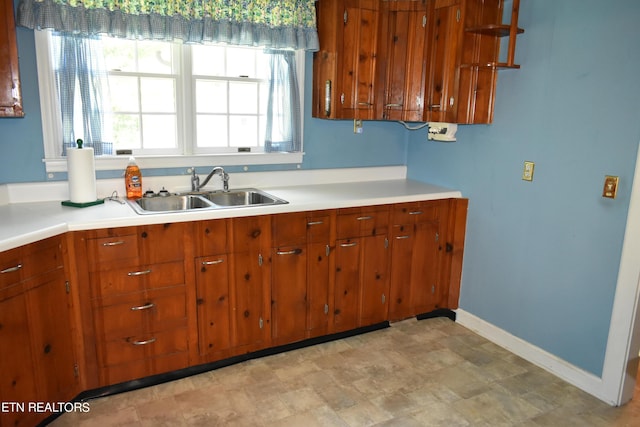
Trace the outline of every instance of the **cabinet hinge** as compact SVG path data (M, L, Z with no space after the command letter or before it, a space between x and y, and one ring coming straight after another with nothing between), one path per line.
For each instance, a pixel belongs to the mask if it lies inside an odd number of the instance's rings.
M262 329L263 329L264 323L262 317L260 317L259 320L259 328Z
M345 97L344 93L341 93L340 100L342 105L343 105L345 101Z
M345 9L343 14L343 18L344 24L346 24L348 20L348 13L346 9Z
M325 304L324 307L324 313L325 315L329 313L329 308L328 304Z
M387 237L385 237L384 244L385 249L387 249L389 246L389 241Z
M437 231L435 234L435 242L438 242L439 240L439 234Z
M383 292L381 299L382 304L384 305L386 301L386 297L384 293Z
M327 257L330 255L330 250L331 250L329 245L326 245L325 249L325 253Z
M69 281L65 281L65 289L67 294L71 293L70 292L70 285Z
M79 371L79 367L77 363L75 364L74 365L74 377L78 378L80 376Z
M258 265L261 266L263 265L263 257L260 253L258 256Z
M432 285L431 292L433 294L435 294L435 285Z
M456 14L456 22L460 22L461 16L461 10L459 9L457 9Z
M427 20L427 16L425 15L423 15L422 22L422 27L425 28L426 26Z

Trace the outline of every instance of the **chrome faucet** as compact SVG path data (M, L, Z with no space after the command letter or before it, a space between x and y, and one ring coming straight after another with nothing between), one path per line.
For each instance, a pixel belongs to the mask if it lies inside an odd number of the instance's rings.
M229 190L228 181L229 183L229 176L222 167L214 167L213 169L207 176L202 184L200 184L200 177L196 174L195 167L192 167L191 183L191 187L192 191L199 191L209 182L213 175L220 174L223 184L223 191L228 192Z

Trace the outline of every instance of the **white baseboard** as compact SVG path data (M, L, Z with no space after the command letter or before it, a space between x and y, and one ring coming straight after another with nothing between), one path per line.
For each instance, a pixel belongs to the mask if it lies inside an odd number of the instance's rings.
M457 309L456 322L483 337L553 374L610 405L616 405L617 396L609 396L605 390L602 378L577 367L558 357L470 313L462 309Z

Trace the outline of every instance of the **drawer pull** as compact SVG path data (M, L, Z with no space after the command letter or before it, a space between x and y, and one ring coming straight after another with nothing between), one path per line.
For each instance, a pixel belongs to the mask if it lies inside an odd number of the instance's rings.
M21 264L16 265L16 266L8 268L5 269L0 271L0 273L4 274L5 273L9 273L17 271L21 269L22 268L22 264Z
M323 221L311 221L307 223L307 226L320 225L324 223Z
M156 338L155 337L147 340L139 341L133 341L132 344L137 346L150 344L155 342L156 340Z
M279 255L297 255L302 253L302 249L292 249L294 250L284 251L277 251L276 254Z
M153 271L150 269L147 270L137 271L128 273L128 276L134 277L135 276L139 276L149 274Z
M371 216L363 216L361 217L357 217L356 220L361 221L366 220L370 220L374 218Z
M409 215L418 215L423 214L423 211L413 211L409 212Z
M121 245L125 243L125 241L121 241L123 240L120 241L106 242L102 244L103 246L108 247Z
M208 261L204 261L200 264L207 266L208 265L214 265L223 263L225 261L222 259L218 259L216 260Z
M339 245L342 247L353 247L357 245L357 242L353 242L351 243L343 243Z
M156 306L155 305L154 303L148 303L146 304L141 306L137 306L131 307L131 310L134 311L138 311L150 309Z
M397 241L398 240L407 239L411 237L408 235L403 235L401 236L397 236L395 237Z

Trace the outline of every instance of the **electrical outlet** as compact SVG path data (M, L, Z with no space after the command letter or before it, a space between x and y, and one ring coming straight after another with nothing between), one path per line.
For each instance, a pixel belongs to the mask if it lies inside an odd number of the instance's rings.
M524 164L522 175L522 180L528 181L532 181L533 179L535 163L531 161L525 161Z
M603 190L602 197L614 199L616 198L619 181L619 176L610 176L606 175L605 178Z

